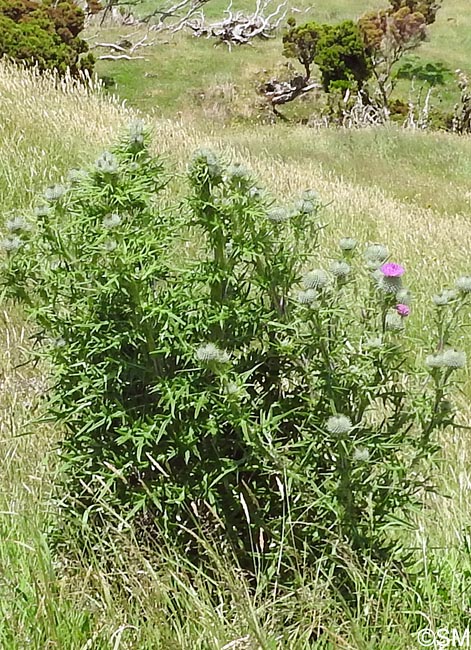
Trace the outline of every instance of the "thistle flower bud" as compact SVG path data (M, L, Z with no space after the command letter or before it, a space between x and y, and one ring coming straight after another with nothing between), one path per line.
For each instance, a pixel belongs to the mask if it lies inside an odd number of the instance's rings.
M50 202L55 202L59 200L63 197L66 192L65 185L57 184L46 188L44 195L45 199Z
M443 360L443 355L442 353L438 353L436 354L428 355L425 360L425 364L428 368L435 369L444 367Z
M434 303L437 307L448 306L452 301L456 299L458 295L458 292L454 290L443 290L440 294L434 295L432 299Z
M471 293L471 276L462 276L456 280L455 286L457 290L461 293L466 294Z
M276 223L281 223L289 220L291 215L289 211L285 208L281 207L277 207L270 210L267 214L268 219Z
M36 206L35 213L36 217L41 218L47 217L51 210L50 206L46 204L44 204L37 207Z
M117 242L114 240L110 240L112 239L108 240L104 243L104 247L107 252L111 252L115 250L117 247Z
M467 357L465 352L448 349L448 350L435 354L427 356L425 362L428 367L434 369L439 368L460 369L466 367Z
M451 401L447 400L448 399L444 399L439 403L438 407L438 411L442 414L452 414L454 411L454 407Z
M365 257L368 262L378 263L379 262L378 266L385 262L389 254L388 250L385 246L377 244L372 245L368 246L365 252Z
M8 253L10 253L18 250L23 244L22 240L17 236L12 236L6 238L0 242L0 247Z
M404 324L403 319L395 310L394 312L390 312L386 314L385 321L385 326L387 330L392 331L400 331L404 329Z
M314 307L317 303L317 299L319 296L318 292L314 289L309 289L305 291L300 291L298 294L298 301L302 304L308 304Z
M313 190L307 190L303 192L300 200L296 203L295 207L296 211L300 214L312 214L318 211L321 204L318 194Z
M302 281L305 289L322 289L326 287L329 283L329 278L326 272L322 269L315 269L305 274Z
M230 359L230 355L225 351L220 350L215 344L211 343L201 345L196 352L196 358L200 361L206 363L214 362L219 363L227 363Z
M352 430L353 426L350 418L344 415L340 414L338 415L330 417L327 422L327 428L328 432L334 435L339 435L348 433Z
M137 119L129 124L129 143L133 149L141 149L144 144L144 129L145 129L143 120Z
M111 152L105 151L101 155L95 162L95 166L97 171L103 174L115 175L118 171L118 163L116 158Z
M381 337L371 337L365 341L364 346L365 347L369 349L379 349L383 347L383 342Z
M67 177L68 182L72 184L76 184L84 180L88 177L88 174L86 170L82 169L74 169L76 168L69 170Z
M236 396L240 391L240 389L236 382L230 381L224 385L225 393L229 396Z
M252 177L247 167L240 162L236 162L228 167L227 172L227 177L228 181L236 185L247 184L252 181Z
M449 349L442 353L442 360L443 366L452 369L460 369L466 366L467 357L465 352L461 351L457 351L453 349Z
M356 248L357 244L357 240L353 238L349 237L346 237L339 240L339 246L341 250L347 252L352 251Z
M5 225L6 229L9 233L16 233L27 229L27 224L25 220L20 216L16 216L6 221Z
M349 275L351 271L351 267L347 262L341 261L334 261L330 268L332 275L338 279L345 279Z
M206 176L214 182L215 181L219 182L222 178L223 169L215 153L209 149L201 148L194 153L192 160L189 166L189 173L191 178L192 176L196 180L201 178L201 176Z
M119 214L115 213L112 214L107 216L103 219L102 223L103 227L107 229L111 229L116 227L120 225L122 221L122 219Z
M254 186L250 188L249 192L249 196L254 199L258 200L262 200L264 197L265 193L263 189L259 187L255 186Z
M358 462L366 462L368 461L370 457L370 453L368 449L364 447L359 446L354 449L352 456L353 461Z
M413 300L412 294L409 289L405 288L398 290L396 297L397 301L398 299L398 303L405 305L409 307L410 307Z

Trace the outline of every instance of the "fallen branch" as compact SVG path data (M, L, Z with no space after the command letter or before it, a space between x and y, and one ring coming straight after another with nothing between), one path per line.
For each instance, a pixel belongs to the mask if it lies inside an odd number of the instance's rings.
M97 58L100 60L119 60L123 59L128 60L143 60L147 61L150 60L142 56L131 56L126 54L114 55L109 54L107 55L102 55Z
M255 11L251 15L240 11L232 13L232 0L224 13L228 15L223 20L207 24L204 15L200 10L200 17L190 20L188 14L172 27L172 31L178 31L185 27L191 30L195 37L216 38L220 43L225 43L229 46L249 44L255 38L269 39L273 37L273 33L285 18L288 11L286 7L287 0L282 1L267 17L263 14L273 0L257 0Z
M259 92L268 100L275 112L276 107L292 101L298 97L314 90L322 87L318 82L311 82L302 76L298 76L288 81L270 80L259 87Z

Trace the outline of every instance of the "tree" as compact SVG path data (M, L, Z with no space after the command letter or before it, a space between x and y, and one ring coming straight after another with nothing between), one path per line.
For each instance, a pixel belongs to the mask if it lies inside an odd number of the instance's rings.
M0 56L6 56L15 61L20 61L30 65L37 65L41 70L54 69L64 74L68 69L75 76L81 71L91 71L94 61L92 55L88 53L88 44L79 36L84 26L84 12L71 0L41 0L0 0Z
M346 89L351 88L361 89L367 79L371 76L372 70L370 57L365 48L359 28L351 21L344 21L334 26L312 22L298 26L291 20L289 30L283 35L283 55L289 58L297 58L305 70L305 81L310 80L313 62L318 66L322 76L322 84L326 93L336 88Z
M288 58L296 58L304 68L306 82L311 77L311 67L316 56L318 43L325 26L314 22L307 23L296 27L295 19L291 18L287 21L290 28L283 36L283 55Z
M315 61L321 71L323 87L326 92L336 89L346 90L353 89L361 90L372 73L371 59L365 49L359 28L351 21L345 21L335 26L325 25L319 41Z
M393 67L405 53L416 48L425 40L427 33L427 26L434 22L440 5L432 0L390 0L390 7L384 10L366 13L359 21L358 25L361 32L366 50L370 56L373 64L373 72L377 81L383 105L387 107L389 98L394 87L393 78Z

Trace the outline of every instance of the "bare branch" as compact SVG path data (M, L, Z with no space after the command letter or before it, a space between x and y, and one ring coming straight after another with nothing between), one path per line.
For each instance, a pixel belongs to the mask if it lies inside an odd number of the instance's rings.
M119 60L123 59L128 60L144 60L148 61L149 60L142 56L131 56L126 54L114 55L109 54L107 55L103 55L98 57L99 60Z

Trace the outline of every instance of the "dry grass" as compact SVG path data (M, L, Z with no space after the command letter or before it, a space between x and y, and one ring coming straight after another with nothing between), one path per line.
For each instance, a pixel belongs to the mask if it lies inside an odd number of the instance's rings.
M3 211L28 207L35 192L49 183L56 182L65 171L91 157L109 143L122 125L129 121L131 114L118 100L101 93L98 85L94 82L79 83L69 78L60 80L52 74L41 76L36 70L20 71L5 62L0 62L0 138L2 157L0 168L0 201Z

